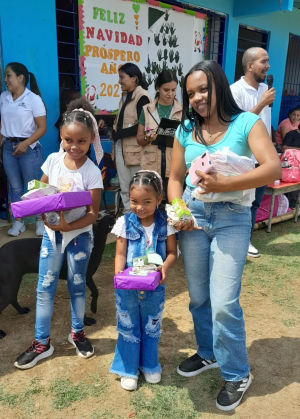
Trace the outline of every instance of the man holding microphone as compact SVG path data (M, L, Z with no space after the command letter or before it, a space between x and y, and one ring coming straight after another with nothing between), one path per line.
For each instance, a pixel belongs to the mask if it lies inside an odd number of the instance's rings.
M267 51L262 48L256 47L252 47L245 51L242 60L242 64L245 75L239 80L230 86L234 98L237 104L242 110L254 113L260 116L266 127L271 139L271 108L275 98L275 90L271 85L273 80L270 76L268 81L269 87L264 83L269 69L269 57ZM256 214L262 200L266 186L256 188L255 195L255 199L252 204L251 210L252 226L252 232L255 224ZM255 257L260 257L260 252L249 242L248 256Z

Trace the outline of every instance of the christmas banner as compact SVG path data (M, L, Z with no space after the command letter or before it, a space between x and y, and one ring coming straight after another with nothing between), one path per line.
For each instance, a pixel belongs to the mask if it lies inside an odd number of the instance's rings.
M107 114L116 111L121 95L121 89L118 83L118 70L120 66L128 62L136 64L140 69L149 85L149 94L154 100L155 92L155 80L160 72L165 69L173 70L178 80L177 98L181 101L181 89L185 75L194 64L204 59L205 49L205 28L206 16L197 12L170 5L154 0L79 0L79 31L81 82L81 92L89 99L97 114Z
M148 5L128 1L112 0L79 0L80 57L81 71L81 91L90 101L96 113L109 113L117 108L121 95L121 89L119 83L118 68L128 62L136 64L140 69L147 65L148 57Z

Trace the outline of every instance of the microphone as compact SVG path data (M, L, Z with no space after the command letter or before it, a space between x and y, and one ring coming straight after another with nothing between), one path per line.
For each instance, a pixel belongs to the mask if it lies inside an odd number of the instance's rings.
M268 90L270 90L273 86L273 82L274 80L273 75L267 75L267 80ZM270 105L269 103L269 107L273 107L273 103L271 103Z

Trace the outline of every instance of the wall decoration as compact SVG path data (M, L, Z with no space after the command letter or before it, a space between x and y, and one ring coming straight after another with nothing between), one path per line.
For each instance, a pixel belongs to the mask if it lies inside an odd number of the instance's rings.
M154 82L159 73L165 69L171 69L176 73L179 83L176 97L181 100L181 89L184 77L193 65L204 58L205 38L205 23L206 15L154 0L78 0L79 8L79 34L81 77L81 92L89 99L97 114L110 114L116 110L121 96L121 91L118 81L118 67L127 62L132 62L139 67L149 85L149 93L153 99L155 95Z
M146 29L148 25L148 6L144 4L137 4L129 1L111 0L79 0L80 57L81 71L81 92L89 99L97 114L107 114L117 109L121 94L121 89L118 83L118 68L127 62L131 62L142 68L147 65L148 55L148 34Z

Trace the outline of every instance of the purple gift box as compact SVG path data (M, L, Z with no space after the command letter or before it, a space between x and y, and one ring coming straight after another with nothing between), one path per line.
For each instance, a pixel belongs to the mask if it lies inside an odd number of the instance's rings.
M15 218L19 218L31 216L48 212L55 211L68 210L92 204L92 200L91 195L89 191L84 191L80 192L70 192L60 193L48 196L22 201L11 203L11 209L13 214Z
M159 284L161 280L161 272L159 271L149 273L145 276L133 274L129 274L133 269L131 267L126 269L121 273L114 276L114 288L117 289L140 290L150 290L152 291L156 289Z

